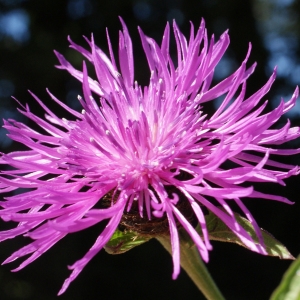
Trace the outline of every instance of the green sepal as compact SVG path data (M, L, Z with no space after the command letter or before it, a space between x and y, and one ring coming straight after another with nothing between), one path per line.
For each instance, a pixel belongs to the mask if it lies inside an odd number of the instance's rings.
M130 250L133 248L142 244L154 237L142 235L129 230L121 231L118 228L104 248L110 254L121 254ZM227 227L223 221L212 213L210 212L205 217L210 240L234 243L247 248L247 246ZM278 257L282 259L295 259L283 244L276 239L269 233L262 228L261 231L265 244L268 255ZM249 234L258 245L258 239L252 224L245 218L236 213L234 213L236 220ZM197 225L196 230L202 235L201 229L199 225ZM188 243L191 241L184 241Z
M126 252L137 246L138 246L146 242L152 238L150 237L146 237L142 235L138 235L137 233L130 231L121 231L117 229L112 236L109 241L105 246L104 248L108 254L121 254Z
M300 298L300 254L298 257L291 265L284 275L282 280L280 284L273 293L270 299L271 300L299 300Z
M213 214L214 213L209 212L209 214L205 216L207 228L209 233L209 239L218 241L234 243L247 248L242 242L225 224L222 220ZM276 256L282 259L295 259L283 244L277 240L269 233L262 228L261 231L265 244L267 252L269 256ZM249 234L258 245L258 239L254 229L251 223L245 218L241 216L237 213L233 213L237 221ZM199 225L197 227L198 231L202 236L201 230Z

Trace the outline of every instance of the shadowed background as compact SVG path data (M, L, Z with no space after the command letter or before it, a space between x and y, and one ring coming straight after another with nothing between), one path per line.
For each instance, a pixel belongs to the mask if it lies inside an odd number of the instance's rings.
M81 93L81 85L65 71L58 70L53 67L57 62L52 50L56 49L78 68L82 67L82 57L73 50L68 48L67 35L71 36L72 40L87 47L82 35L89 36L93 32L97 46L107 51L105 28L108 27L115 54L117 53L118 32L121 28L118 16L122 16L128 26L133 42L135 61L135 78L142 85L148 84L149 71L139 40L137 25L141 26L145 34L156 39L160 43L166 22L174 19L185 34L189 35L189 21L193 22L196 29L204 17L210 37L213 32L217 38L228 28L231 41L229 49L216 70L215 81L223 79L236 69L244 58L251 40L253 48L249 64L258 61L257 70L248 81L247 88L248 95L260 88L271 74L274 66L278 66L277 79L266 99L270 100L268 109L275 108L282 96L287 101L300 81L300 47L299 43L300 25L300 3L294 0L242 0L211 0L207 1L199 0L115 0L107 1L85 0L0 0L0 118L15 118L35 127L16 111L17 103L10 98L12 94L23 104L28 103L34 113L42 116L43 112L29 95L27 89L31 90L43 100L46 105L63 118L65 113L51 101L45 90L47 86L53 94L73 108L80 109L76 96ZM171 256L154 240L121 255L113 256L101 251L87 266L59 300L101 299L202 299L200 293L182 270L177 281L171 280L172 268ZM91 246L100 232L101 225L66 237L36 261L18 273L11 273L10 269L17 267L18 262L0 267L0 299L9 300L17 299L50 300L57 299L56 295L64 280L70 273L67 267L83 256ZM282 261L276 258L264 257L235 245L214 242L208 267L221 290L227 299L267 299L279 282L290 261ZM287 179L288 188L269 184L259 185L261 191L282 195L297 203L293 206L259 199L245 201L261 227L265 229L286 245L295 257L300 253L300 217L299 178ZM0 243L0 261L30 241L22 237ZM24 147L7 139L5 129L0 129L0 145L2 153L23 149ZM294 125L299 125L300 117L300 100L288 117ZM300 157L284 157L284 162L300 164ZM215 101L215 106L207 106L208 113L217 107L220 101ZM299 147L300 141L290 143L289 147ZM1 223L2 229L8 228L10 224ZM174 41L171 47L175 57Z

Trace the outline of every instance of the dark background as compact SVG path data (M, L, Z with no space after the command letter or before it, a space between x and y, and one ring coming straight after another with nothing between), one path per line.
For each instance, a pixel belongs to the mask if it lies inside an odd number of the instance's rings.
M189 20L198 26L202 17L205 19L209 34L214 33L217 37L228 28L231 40L230 47L217 69L215 79L219 81L236 69L244 58L250 41L254 44L250 62L258 61L258 66L255 73L248 82L247 91L249 95L262 86L270 75L274 66L278 65L277 80L268 96L270 109L276 106L281 97L288 100L300 80L300 47L299 43L300 23L300 3L294 0L242 0L188 0L113 0L109 1L91 0L0 0L0 118L16 118L33 126L16 111L17 103L10 98L12 94L23 103L29 103L34 114L44 115L25 90L31 89L51 108L63 117L63 113L49 98L45 90L46 86L61 100L79 110L76 94L82 94L80 84L68 74L53 67L57 62L52 50L56 49L67 57L76 67L81 68L83 58L68 47L67 34L77 43L85 45L82 35L89 36L92 31L98 46L107 51L105 28L108 27L115 53L118 45L119 16L123 17L132 36L134 48L136 79L143 85L148 83L149 71L141 48L136 26L140 25L145 33L160 42L166 22L175 19L183 32L189 36ZM177 281L171 280L172 266L171 257L157 242L153 240L123 255L111 256L102 251L94 258L60 298L64 300L93 299L203 299L200 293L182 270ZM46 299L57 299L56 294L69 273L67 267L83 256L100 232L100 227L96 226L85 231L69 235L61 241L36 261L17 273L8 271L17 266L18 262L0 267L0 299ZM276 258L260 256L236 245L215 242L208 267L217 283L227 299L267 299L280 281L283 273L290 266L290 261L283 261ZM300 217L299 178L294 177L286 181L287 187L265 184L258 187L261 191L283 195L296 202L294 206L258 199L245 201L261 227L272 233L276 238L285 244L295 257L300 253ZM21 237L0 244L0 261L30 241ZM0 129L0 150L6 152L25 148L21 145L12 143L5 135L5 129ZM294 125L299 124L300 107L299 103L288 116ZM300 164L299 156L282 158L292 164ZM289 147L299 147L299 141L290 143Z

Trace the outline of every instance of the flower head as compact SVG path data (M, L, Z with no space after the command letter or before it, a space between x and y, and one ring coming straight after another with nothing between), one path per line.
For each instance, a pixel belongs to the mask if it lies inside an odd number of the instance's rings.
M83 96L78 98L83 108L82 113L73 110L60 101L48 91L50 97L73 116L72 120L57 117L37 96L31 94L46 112L45 120L31 113L27 105L22 108L21 113L36 123L42 129L38 132L15 120L4 121L4 127L8 130L10 138L27 146L30 150L1 154L0 163L14 167L2 172L0 178L1 193L6 193L21 188L29 191L4 198L0 215L4 221L12 220L19 223L17 227L0 233L0 241L24 234L33 239L33 242L12 254L4 263L10 262L20 257L31 254L16 270L20 270L33 261L69 233L82 230L104 220L109 220L107 225L85 256L69 268L73 270L61 289L61 294L88 263L108 241L120 224L125 224L124 216L134 210L145 222L166 218L172 246L174 267L173 279L179 274L180 266L178 227L183 227L190 235L204 260L208 262L208 251L212 249L204 217L204 207L221 219L241 240L249 248L259 253L266 254L260 229L242 201L244 197L269 199L289 203L287 199L279 196L258 192L251 186L251 182L271 182L283 184L283 179L299 173L299 168L271 160L269 155L287 155L299 153L299 150L283 150L275 147L299 136L299 127L290 127L289 121L281 129L269 129L282 115L294 106L298 93L298 87L289 102L282 101L277 108L268 113L262 113L267 103L258 104L269 90L275 78L275 71L265 85L253 95L245 99L246 81L255 69L255 64L246 69L251 46L241 66L231 75L216 85L211 86L215 68L229 45L229 37L226 31L216 43L213 36L209 42L203 20L195 35L193 24L188 42L174 21L173 27L177 48L177 68L170 57L169 48L170 27L168 23L165 29L161 47L139 29L142 45L148 62L151 75L148 86L141 87L134 80L134 63L131 40L125 25L121 20L123 29L119 37L119 72L108 35L109 57L90 40L86 39L91 50L85 49L69 40L72 48L78 51L94 66L97 79L89 78L85 62L82 71L76 70L61 54L56 53L60 64L58 68L67 70L70 74L82 82ZM230 202L235 202L255 228L260 243L255 243L249 234L238 224L230 207ZM202 104L223 95L225 99L210 118L203 112ZM201 227L202 237L198 234L183 211L181 203L190 209ZM222 163L231 161L233 167L225 170Z

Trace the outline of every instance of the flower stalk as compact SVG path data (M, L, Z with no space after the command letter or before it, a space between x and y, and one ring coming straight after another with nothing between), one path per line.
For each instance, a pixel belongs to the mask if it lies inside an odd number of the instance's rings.
M196 246L192 242L189 236L183 229L179 230L180 244L180 262L181 266L192 280L198 288L204 295L208 300L223 300L225 299L221 293L217 286L206 267L200 256ZM159 236L155 238L164 246L164 247L172 256L172 249L169 236Z

